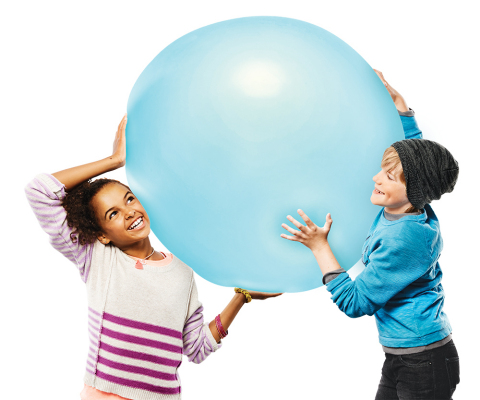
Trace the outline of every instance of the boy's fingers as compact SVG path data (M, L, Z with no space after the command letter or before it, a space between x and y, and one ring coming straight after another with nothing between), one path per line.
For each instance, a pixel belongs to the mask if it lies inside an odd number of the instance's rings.
M298 228L302 230L303 225L294 218L288 214L287 219L291 222Z
M329 212L326 217L326 219L325 226L323 226L327 229L330 229L331 225L332 225L333 221L331 217L331 215Z
M285 224L281 224L283 225L281 226L289 232L296 236L302 236L302 232L294 230L294 229L289 226Z
M293 236L289 236L285 234L283 234L279 235L283 238L293 241L299 241L297 237Z
M316 226L311 220L303 211L303 210L300 209L296 211L298 212L298 213L302 218L310 229L314 229Z
M384 84L386 86L388 86L388 84L385 79L382 72L374 69L374 71L375 71L377 75L381 80Z

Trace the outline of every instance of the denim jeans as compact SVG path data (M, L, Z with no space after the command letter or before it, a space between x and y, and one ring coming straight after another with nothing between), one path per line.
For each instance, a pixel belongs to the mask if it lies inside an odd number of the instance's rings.
M453 340L440 347L415 354L401 355L385 354L386 358L382 370L382 374L375 400L411 400L415 399L430 400L451 400L456 386L460 382L459 359Z

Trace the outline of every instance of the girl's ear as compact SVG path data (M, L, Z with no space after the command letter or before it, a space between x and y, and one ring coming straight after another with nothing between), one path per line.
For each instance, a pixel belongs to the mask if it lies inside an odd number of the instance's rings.
M110 243L110 239L106 238L103 234L99 234L97 237L100 242L105 245L109 244Z

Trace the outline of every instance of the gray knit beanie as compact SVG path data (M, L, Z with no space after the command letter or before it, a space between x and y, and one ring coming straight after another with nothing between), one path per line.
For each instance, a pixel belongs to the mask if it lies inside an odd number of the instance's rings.
M433 200L438 200L445 193L452 192L456 183L459 171L458 163L449 151L441 145L432 141L421 139L406 139L392 144L399 156L403 168L406 184L407 197L411 204L418 209L424 208L425 204L429 203Z

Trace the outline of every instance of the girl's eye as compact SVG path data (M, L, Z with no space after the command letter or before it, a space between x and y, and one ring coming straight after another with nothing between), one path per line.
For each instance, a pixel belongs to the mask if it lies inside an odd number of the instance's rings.
M112 219L117 213L117 211L114 211L110 214L109 218Z
M127 200L127 204L128 203L132 201L136 199L135 198L134 196L130 196Z

